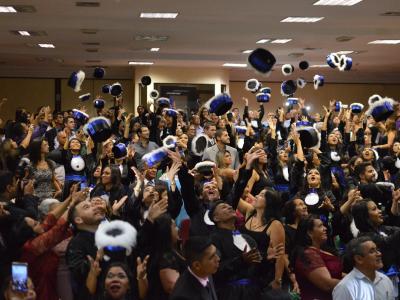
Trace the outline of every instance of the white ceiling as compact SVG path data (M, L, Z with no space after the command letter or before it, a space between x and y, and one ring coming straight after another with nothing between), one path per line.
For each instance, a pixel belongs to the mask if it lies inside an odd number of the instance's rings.
M314 0L249 0L245 1L229 0L204 0L200 1L186 0L98 0L100 7L94 8L75 7L75 1L65 0L0 0L0 5L34 5L36 13L0 14L0 76L66 77L73 70L94 65L107 65L109 77L132 78L132 67L127 65L129 60L151 60L158 66L219 67L226 62L245 62L247 56L240 51L257 47L255 43L259 38L293 38L288 44L262 44L276 56L278 63L291 63L296 66L300 60L306 59L312 64L323 64L328 53L341 50L355 50L361 53L351 55L354 63L352 72L341 72L329 69L310 69L305 72L297 71L294 75L304 76L309 82L315 73L324 74L328 82L367 82L400 83L400 45L367 45L370 41L378 39L400 39L400 17L380 15L390 11L400 12L400 0L366 0L352 7L313 6ZM148 20L139 18L140 12L176 12L180 12L176 20ZM321 22L308 24L280 23L280 20L289 16L326 17ZM231 80L244 80L254 76L253 70L233 69L229 72ZM10 30L27 30L46 31L48 36L26 37L11 34ZM137 35L169 36L168 42L135 41ZM285 79L277 66L268 81L280 81ZM56 49L44 49L27 45L48 42L55 44ZM336 42L338 36L353 36L353 40L346 42ZM83 28L98 29L98 33L89 35L81 32ZM100 46L84 46L83 42L99 42ZM304 53L300 58L290 57L290 53ZM147 51L152 47L159 47L160 51L156 53ZM92 48L99 50L95 54L85 51ZM317 48L317 50L305 50L305 48ZM86 62L98 59L102 62Z

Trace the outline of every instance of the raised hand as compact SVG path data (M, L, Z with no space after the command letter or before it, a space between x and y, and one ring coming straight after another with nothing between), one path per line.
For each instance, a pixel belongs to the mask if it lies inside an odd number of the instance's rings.
M119 211L121 208L125 203L128 198L127 194L126 196L124 196L119 200L114 202L114 204L112 206L112 210L113 214L117 216L118 214L119 216Z
M137 181L144 182L144 176L136 167L132 166L131 169L134 173L137 180Z
M147 219L151 222L154 222L155 219L167 211L168 205L168 199L166 198L164 199L162 199L156 203L154 202L150 205L149 212Z
M148 261L150 256L148 254L142 261L140 257L137 257L137 280L143 280L147 279L147 267Z

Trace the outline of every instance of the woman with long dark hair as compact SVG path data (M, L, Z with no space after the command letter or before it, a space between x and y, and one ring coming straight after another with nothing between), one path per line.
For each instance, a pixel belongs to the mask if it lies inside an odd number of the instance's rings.
M301 299L306 300L320 299L321 300L332 300L332 289L337 285L342 277L342 264L335 252L326 247L326 242L328 238L327 233L327 229L317 215L310 215L301 220L298 226L296 236L296 249L294 257L294 265L295 273L301 292Z
M178 230L175 223L167 213L159 217L154 221L152 254L150 254L149 273L149 293L147 299L150 300L167 300L174 287L176 282L180 275L187 267L179 246Z
M371 199L364 199L363 201L359 201L352 206L351 212L354 219L355 225L359 231L358 237L366 235L371 237L381 251L384 265L384 270L386 271L393 265L399 265L400 261L399 259L400 255L399 244L400 246L400 227L383 225L383 213Z
M39 198L40 203L43 199L51 198L56 198L60 196L62 191L61 186L54 176L55 163L45 157L49 154L49 145L47 141L42 139L32 141L29 150L29 158L31 163L30 170L30 177L34 178L35 185L34 186L34 195Z
M107 166L103 169L102 173L101 182L95 186L91 193L91 197L98 196L103 197L108 200L109 206L113 206L114 202L119 200L123 197L127 195L126 191L121 182L121 175L120 168L116 165L110 165L112 166Z
M265 285L271 285L272 288L276 289L281 287L281 283L284 270L285 260L283 256L275 261L274 271L271 271L272 266L266 261L267 251L270 245L274 247L285 242L285 234L283 226L280 220L282 205L281 198L279 193L270 189L264 189L255 197L256 199L254 206L244 201L240 201L239 205L239 209L246 217L245 225L242 227L241 232L250 236L256 241L259 250L263 258L265 264L260 274Z

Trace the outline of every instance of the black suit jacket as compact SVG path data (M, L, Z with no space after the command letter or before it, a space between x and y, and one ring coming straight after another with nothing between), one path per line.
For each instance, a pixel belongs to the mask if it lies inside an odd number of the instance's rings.
M187 270L178 278L178 279L172 292L170 296L170 300L217 300L217 297L215 291L214 285L212 280L210 277L209 283L211 292L211 296L206 288L202 286L200 282Z

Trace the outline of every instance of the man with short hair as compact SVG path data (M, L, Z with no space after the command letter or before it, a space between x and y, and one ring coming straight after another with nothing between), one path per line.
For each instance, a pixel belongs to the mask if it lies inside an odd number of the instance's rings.
M133 146L135 153L134 157L136 164L137 165L140 170L143 166L143 162L142 157L146 154L154 150L159 148L159 147L156 143L149 140L150 138L150 131L148 127L144 126L138 129L139 142L133 144Z
M68 246L66 254L66 261L71 273L73 281L74 293L74 300L83 299L81 300L87 299L86 279L90 269L90 263L87 256L91 256L94 260L96 258L97 250L95 243L95 233L99 225L105 219L105 213L103 209L94 203L87 200L85 200L70 207L68 214L68 219L76 231Z
M226 129L218 129L216 132L215 136L216 140L216 144L213 146L206 149L203 155L202 160L210 160L216 163L217 163L216 158L218 152L222 152L229 151L231 155L232 159L232 161L230 167L233 169L238 169L240 165L239 157L238 154L237 149L234 148L229 146L230 140L229 135Z
M188 264L188 269L184 273L180 275L170 296L170 300L217 300L217 298L211 275L218 271L220 258L218 256L216 248L208 237L192 237L185 243L184 252L186 260Z
M207 137L208 138L207 147L211 147L211 146L215 145L215 138L216 130L216 126L214 123L208 122L204 125L204 133Z
M376 244L368 237L365 236L354 239L350 241L346 248L346 254L353 264L353 270L342 279L333 291L333 300L394 300L394 290L392 281L387 276L377 271L383 267L381 252L377 248Z

